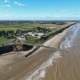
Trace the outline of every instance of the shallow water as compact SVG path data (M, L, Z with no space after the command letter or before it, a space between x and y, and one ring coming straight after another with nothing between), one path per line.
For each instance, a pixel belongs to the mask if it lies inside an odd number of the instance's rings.
M63 39L60 44L60 49L64 50L66 51L57 51L52 54L49 58L50 59L48 59L35 71L29 76L24 80L80 80L80 24L77 24L75 25L69 30L67 34Z

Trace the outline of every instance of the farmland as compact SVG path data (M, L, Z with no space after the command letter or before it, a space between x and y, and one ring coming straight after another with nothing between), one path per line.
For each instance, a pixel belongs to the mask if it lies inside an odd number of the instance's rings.
M21 43L30 44L34 45L39 43L39 44L43 42L45 39L46 38L42 39L40 39L44 37L40 35L44 35L45 37L49 36L48 37L52 34L61 29L67 26L68 25L75 23L73 22L55 22L57 23L53 22L17 22L11 21L13 22L7 21L9 22L4 21L6 22L0 22L0 36L1 34L0 39L0 45L8 43L15 39L16 41L15 43ZM17 29L20 29L15 33L13 32ZM26 40L21 40L21 38L24 38ZM18 39L20 41L17 42ZM25 35L26 33L26 37Z
M65 24L59 24L60 22L53 23L51 22L44 22L44 24L42 20L42 22L15 22L11 21L13 22L7 21L9 22L4 21L6 22L0 22L0 30L14 30L16 28L27 29L25 28L31 29L37 27L57 27L55 28L60 29L64 27L73 23L75 22L64 22L66 23L62 22Z

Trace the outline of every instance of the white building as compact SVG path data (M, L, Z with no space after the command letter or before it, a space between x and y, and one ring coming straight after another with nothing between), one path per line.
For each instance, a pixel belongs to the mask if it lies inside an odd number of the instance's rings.
M18 36L17 39L20 40L26 40L25 36Z

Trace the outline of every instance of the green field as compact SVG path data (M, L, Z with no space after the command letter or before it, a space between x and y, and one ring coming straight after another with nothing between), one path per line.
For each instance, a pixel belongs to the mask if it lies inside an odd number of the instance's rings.
M32 29L36 27L23 26L18 26L20 27L2 27L1 26L0 31L4 30L5 31L9 31L17 29L15 28L26 29Z
M18 24L20 23L12 24L12 23L7 25L5 24L1 25L0 23L0 31L4 30L7 31L14 30L15 28L26 29L31 29L37 27L43 27L41 28L50 27L56 27L56 29L60 29L74 23L75 22L66 22L66 24L61 25L57 24L53 24L49 23L45 24L46 23L42 24L37 22L35 23L36 22L32 23L26 23Z
M0 31L4 30L5 31L10 31L16 29L13 27L8 27L4 28L0 28Z
M12 41L14 39L8 39L1 37L0 38L0 47L2 44L6 44Z

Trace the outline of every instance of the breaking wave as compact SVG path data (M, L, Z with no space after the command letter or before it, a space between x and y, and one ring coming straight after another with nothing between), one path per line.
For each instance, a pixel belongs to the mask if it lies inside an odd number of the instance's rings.
M45 77L46 71L46 69L50 66L54 64L52 63L57 61L57 59L61 58L61 56L60 51L56 51L58 52L53 53L49 59L40 66L40 68L39 68L34 72L32 72L34 73L25 79L26 80L40 80Z
M73 43L77 36L78 32L80 28L80 24L76 24L78 25L74 25L69 31L68 34L69 34L65 39L60 45L60 49L66 48L64 49L69 48L73 46Z

